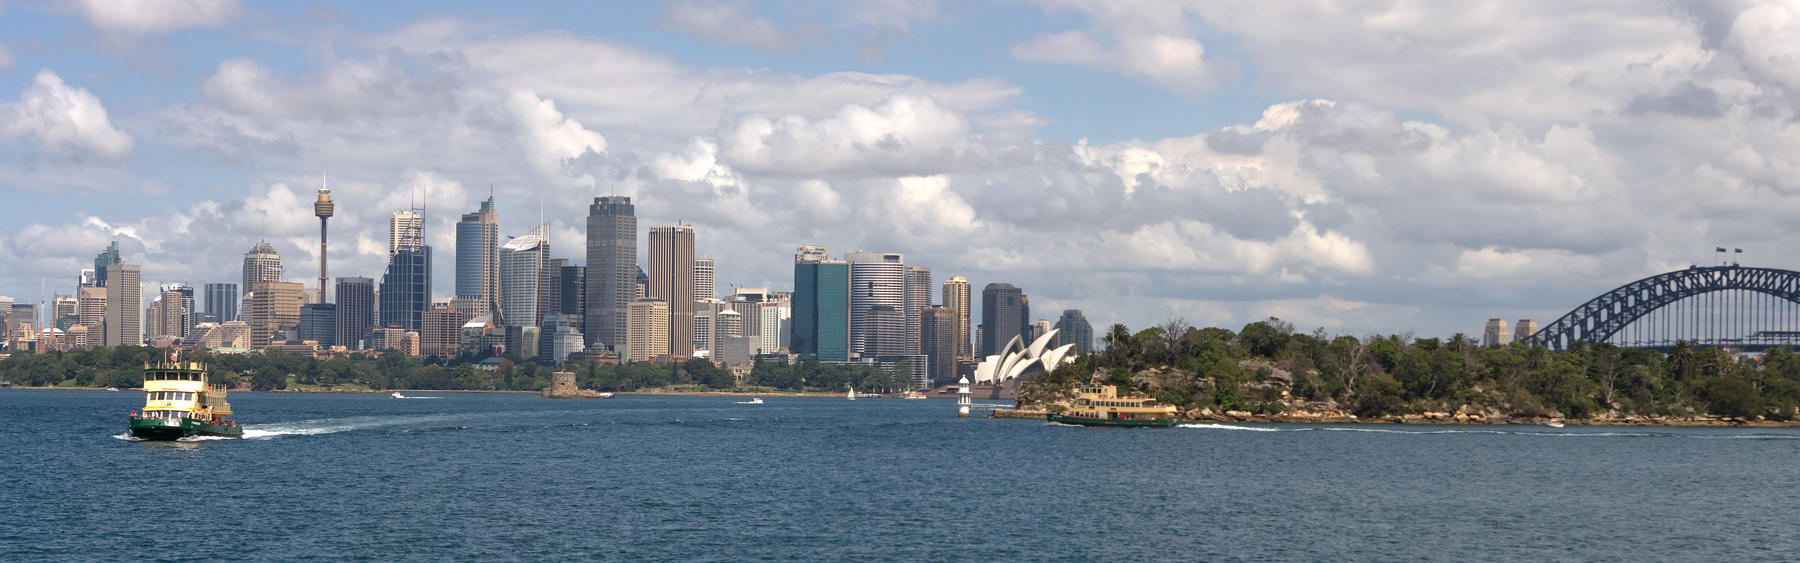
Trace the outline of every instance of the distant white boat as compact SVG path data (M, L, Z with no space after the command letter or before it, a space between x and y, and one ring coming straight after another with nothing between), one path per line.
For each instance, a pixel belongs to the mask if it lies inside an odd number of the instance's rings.
M115 387L109 387L105 389L108 391L112 391L116 392L121 390Z
M409 398L399 392L395 392L390 395L394 398L401 399Z
M737 404L754 405L761 405L765 402L759 397L753 397L748 401L743 401L737 402Z
M854 388L852 388L847 391L847 400L856 400L857 397Z
M1544 426L1555 428L1562 428L1566 425L1564 423L1559 421L1551 420L1543 423Z
M598 394L598 398L614 398L614 393L610 392L602 392Z

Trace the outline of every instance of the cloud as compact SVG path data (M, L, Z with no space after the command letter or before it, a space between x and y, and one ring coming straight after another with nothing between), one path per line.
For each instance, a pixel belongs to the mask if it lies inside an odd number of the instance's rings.
M222 25L238 17L242 10L237 0L80 0L80 10L89 23L97 30L122 33L133 36L160 34L193 27L212 27Z
M772 53L781 53L793 50L793 41L768 19L746 15L740 5L723 2L683 1L669 5L662 15L662 23L667 28L691 34L711 43L729 47L745 47Z
M831 172L884 173L935 170L978 149L965 118L941 106L932 98L897 94L872 107L846 105L829 118L813 119L797 115L772 118L761 115L745 115L722 134L722 155L735 167L750 171L798 173L827 173Z
M24 137L33 139L43 151L80 158L91 157L109 160L121 159L131 154L134 143L131 137L114 127L99 99L85 89L69 87L57 74L42 69L16 102L0 102L0 137Z
M1014 59L1030 62L1083 65L1143 78L1172 91L1194 96L1236 79L1237 70L1231 63L1209 59L1204 45L1194 37L1188 21L1188 8L1176 2L1157 0L1144 0L1129 2L1085 2L1061 0L1043 0L1038 3L1051 13L1070 11L1085 14L1095 26L1089 30L1072 30L1042 34L1012 46L1011 54Z
M535 164L546 169L560 169L570 161L590 152L597 154L606 151L607 143L603 136L587 129L578 121L564 116L553 101L541 98L532 92L518 91L511 94L507 101L507 107L518 121L523 139ZM589 177L584 183L593 182Z

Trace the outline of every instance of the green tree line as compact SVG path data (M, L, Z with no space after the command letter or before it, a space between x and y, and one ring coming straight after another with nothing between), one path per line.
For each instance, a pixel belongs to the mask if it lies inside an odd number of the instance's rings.
M809 361L793 365L771 362L759 363L741 383L732 373L703 359L692 359L680 364L640 363L598 366L573 363L558 367L506 356L493 372L477 369L474 358L413 357L391 349L370 355L319 359L270 350L242 354L183 353L182 359L207 363L214 383L240 383L261 391L304 387L363 388L386 390L540 390L548 387L552 373L564 368L577 374L578 386L606 391L631 391L656 388L689 387L722 390L738 388L795 391L840 391L852 387L865 392L903 390L907 382L873 366L826 364ZM22 386L141 387L144 365L166 356L166 350L148 347L124 346L42 354L16 354L0 362L0 378Z
M1800 402L1800 357L1787 348L1770 349L1757 358L1741 359L1721 349L1680 342L1667 352L1584 343L1561 352L1515 344L1487 349L1461 333L1446 339L1391 336L1330 336L1323 329L1297 334L1290 324L1274 318L1245 325L1240 331L1190 327L1178 320L1135 332L1117 323L1101 335L1105 348L1025 384L1021 398L1033 402L1067 397L1075 384L1093 377L1186 409L1240 410L1273 415L1298 405L1343 409L1363 417L1464 409L1521 417L1562 416L1588 419L1603 415L1764 417L1777 420L1794 419Z

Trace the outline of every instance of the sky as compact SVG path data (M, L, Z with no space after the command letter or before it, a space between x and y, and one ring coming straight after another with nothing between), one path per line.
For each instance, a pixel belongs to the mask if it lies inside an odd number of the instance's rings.
M680 222L696 228L696 255L717 259L719 286L792 287L792 254L799 245L898 252L944 278L1020 285L1040 319L1077 307L1097 326L1120 322L1136 329L1178 318L1195 325L1234 328L1271 316L1340 334L1478 335L1487 318L1553 320L1587 299L1641 277L1718 260L1714 247L1741 248L1744 265L1788 268L1800 196L1800 4L1744 1L1530 1L1402 2L1117 0L530 2L240 2L233 0L0 0L0 294L24 301L73 292L77 274L113 239L150 285L239 280L242 253L265 238L285 257L288 280L317 283L319 226L309 207L324 176L338 205L331 223L331 276L381 276L389 212L424 204L438 297L453 292L453 223L492 192L507 236L550 221L552 255L582 261L586 205L599 195L632 196L643 228Z

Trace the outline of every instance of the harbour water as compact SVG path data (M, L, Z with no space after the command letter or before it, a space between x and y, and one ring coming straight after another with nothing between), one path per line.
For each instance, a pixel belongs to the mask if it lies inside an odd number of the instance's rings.
M0 420L10 432L0 451L0 561L295 558L383 560L1223 560L1626 560L1790 558L1800 547L1790 528L1800 515L1800 429L1194 425L1169 431L1074 428L1029 420L957 419L953 402L775 397L753 406L731 397L625 397L609 400L544 400L521 394L429 394L430 400L371 395L233 393L246 439L142 443L123 437L126 414L143 403L140 392L0 390Z

